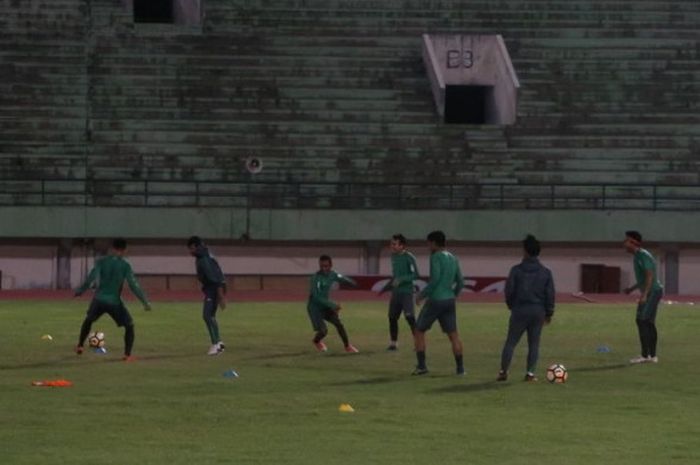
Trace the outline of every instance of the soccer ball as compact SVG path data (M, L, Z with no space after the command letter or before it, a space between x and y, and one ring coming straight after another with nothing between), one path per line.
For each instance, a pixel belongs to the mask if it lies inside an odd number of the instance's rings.
M568 378L568 373L566 368L562 364L556 363L549 366L546 373L546 378L550 383L557 384L561 384L566 382Z
M103 332L91 332L88 337L88 342L91 347L96 348L100 348L104 347L105 343L105 336Z

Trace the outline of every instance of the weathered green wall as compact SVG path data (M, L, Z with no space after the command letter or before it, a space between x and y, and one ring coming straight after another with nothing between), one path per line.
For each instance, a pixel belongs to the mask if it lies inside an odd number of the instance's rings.
M639 229L650 241L700 243L696 233L700 228L700 213L621 211L407 211L291 210L251 210L249 231L251 239L280 241L315 240L353 241L360 240L384 240L391 234L400 231L410 238L423 238L431 229L443 229L451 239L465 241L518 241L526 233L532 233L547 241L568 242L608 242L621 240L626 229ZM0 237L38 238L43 237L111 237L121 235L134 238L179 238L197 234L213 239L239 239L247 230L246 211L242 209L139 208L49 207L1 207Z

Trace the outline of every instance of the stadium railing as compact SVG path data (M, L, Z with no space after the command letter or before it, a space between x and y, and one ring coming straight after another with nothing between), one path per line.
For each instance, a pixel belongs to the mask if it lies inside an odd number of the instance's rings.
M291 182L259 181L241 182L142 180L128 181L107 179L86 181L54 179L25 181L0 180L0 206L109 206L132 207L223 207L260 209L437 209L456 210L479 209L580 209L607 210L622 209L655 210L700 210L700 185L678 185L603 183L543 183L531 184L506 182L454 183L450 184L355 182Z

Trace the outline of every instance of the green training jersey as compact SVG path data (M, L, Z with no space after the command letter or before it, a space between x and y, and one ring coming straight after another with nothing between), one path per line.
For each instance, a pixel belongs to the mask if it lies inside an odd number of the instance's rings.
M97 290L95 294L95 299L105 303L116 305L121 304L121 294L124 281L126 280L131 290L138 299L145 305L147 304L147 298L137 282L132 270L131 266L124 258L114 255L111 255L98 259L86 280L76 291L78 295L82 294L90 287L93 282L97 281Z
M430 280L427 286L423 290L420 295L431 300L445 300L455 298L464 286L462 273L457 258L448 251L442 250L433 253L430 258Z
M653 276L652 285L650 291L657 291L663 288L657 276L655 260L652 254L645 249L640 248L635 252L633 261L636 283L641 292L644 288L646 279L646 271L651 271Z
M403 252L392 254L391 258L392 274L393 282L394 280L393 292L398 293L413 293L414 287L413 281L418 278L419 275L415 257L410 252L404 251Z
M326 308L336 309L340 306L329 298L332 285L336 282L340 283L343 282L353 286L356 285L355 281L332 270L327 275L319 271L312 275L311 279L310 292L308 304L310 306L318 306Z

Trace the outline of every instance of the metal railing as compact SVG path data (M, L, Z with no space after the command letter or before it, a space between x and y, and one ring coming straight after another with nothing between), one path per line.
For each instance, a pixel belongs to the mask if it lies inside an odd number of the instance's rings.
M45 179L41 180L0 180L0 205L152 207L201 207L327 209L440 209L453 210L476 209L584 209L683 210L700 211L700 185L608 184L541 184L499 183L441 184L386 182L305 182L241 181L121 180L113 179L73 180Z

